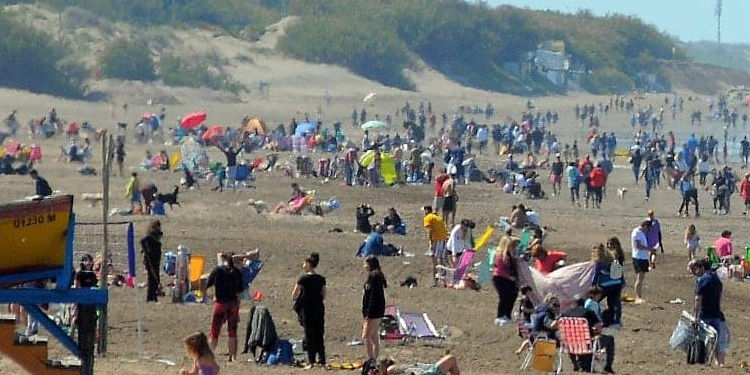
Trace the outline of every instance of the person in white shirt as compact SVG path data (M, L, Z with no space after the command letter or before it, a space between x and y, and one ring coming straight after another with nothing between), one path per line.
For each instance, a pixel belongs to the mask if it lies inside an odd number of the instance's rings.
M460 258L465 250L472 247L469 230L475 228L475 223L467 219L462 219L460 224L454 226L450 233L449 237L446 244L446 248L452 256L452 260L454 268L458 263Z
M650 220L647 220L642 222L640 226L632 230L631 237L632 258L635 274L636 272L636 280L634 285L636 297L635 303L640 304L644 302L642 295L642 289L645 275L649 270L649 258L652 250L648 247L646 234L651 228L652 224Z

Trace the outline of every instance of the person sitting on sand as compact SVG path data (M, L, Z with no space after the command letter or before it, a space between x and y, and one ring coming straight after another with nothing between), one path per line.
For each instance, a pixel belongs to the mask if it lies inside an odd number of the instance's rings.
M208 340L206 336L203 332L197 332L187 336L184 340L184 345L189 356L193 359L194 363L193 367L190 369L184 368L180 370L180 375L218 375L220 368L216 362L212 351L209 346Z
M383 220L383 225L388 233L403 235L406 235L406 230L403 221L394 207L390 207L388 214Z
M379 375L456 375L460 375L460 371L457 359L448 352L439 360L433 364L421 364L399 365L395 365L393 361L388 359L381 360L378 364L377 373Z

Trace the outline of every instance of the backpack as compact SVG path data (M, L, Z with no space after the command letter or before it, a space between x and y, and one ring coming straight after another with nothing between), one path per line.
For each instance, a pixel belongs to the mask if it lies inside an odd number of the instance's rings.
M609 275L611 279L615 279L618 280L622 278L623 276L623 267L618 260L613 260L613 261L610 266Z

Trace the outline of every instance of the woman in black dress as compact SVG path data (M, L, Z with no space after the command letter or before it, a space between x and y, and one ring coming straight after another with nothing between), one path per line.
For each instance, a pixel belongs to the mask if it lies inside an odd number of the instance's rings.
M387 286L387 282L385 277L381 270L378 258L369 255L364 261L363 266L368 273L366 284L365 282L362 302L363 326L362 338L364 342L367 352L368 360L375 361L379 355L379 327L381 318L383 318L385 311L385 295L384 290Z
M315 363L325 366L324 326L325 312L324 301L326 294L326 278L314 272L319 262L319 253L312 253L309 257L305 259L302 265L305 274L299 278L293 290L294 308L299 317L299 320L304 329L304 336L303 347L307 351L309 363L305 369L311 369Z
M144 265L147 273L148 284L147 282L147 302L157 302L157 297L160 286L160 263L162 254L161 249L161 238L163 234L159 220L152 220L149 226L147 235L141 241Z

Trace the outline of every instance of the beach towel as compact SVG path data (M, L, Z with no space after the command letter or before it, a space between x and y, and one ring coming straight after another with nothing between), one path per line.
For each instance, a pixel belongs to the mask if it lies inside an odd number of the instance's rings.
M496 251L496 247L488 248L486 256L480 267L479 277L477 281L481 284L485 283L491 279L495 253Z
M589 262L578 263L560 268L546 275L542 274L526 261L519 259L517 265L518 285L527 285L532 288L531 299L534 305L540 304L547 293L554 293L559 299L564 308L573 304L573 296L577 294L585 294L592 284L595 274L595 262Z
M474 257L475 253L474 249L465 249L461 256L454 272L454 282L458 282L462 280L468 268L470 267Z

